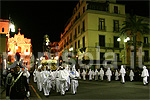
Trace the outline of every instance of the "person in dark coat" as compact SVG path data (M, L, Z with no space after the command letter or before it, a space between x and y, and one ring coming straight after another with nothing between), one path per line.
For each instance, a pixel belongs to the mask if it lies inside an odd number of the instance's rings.
M27 78L23 73L25 72L21 71L20 72L20 68L21 66L17 64L14 69L14 72L13 73L9 73L7 76L7 80L8 78L7 82L6 95L6 99L18 99L20 100L25 99L25 98L30 96L29 88L29 84L27 82ZM19 61L19 59L16 60Z
M26 76L23 75L23 72L20 72L20 67L17 65L14 69L14 71L16 72L12 73L12 78L13 78L11 85L10 84L8 89L7 87L6 94L7 98L9 95L10 99L25 99L27 95L28 98L30 94L29 89L29 85L28 85ZM13 80L16 80L18 78L18 79L15 83ZM19 78L17 77L20 75L21 75Z

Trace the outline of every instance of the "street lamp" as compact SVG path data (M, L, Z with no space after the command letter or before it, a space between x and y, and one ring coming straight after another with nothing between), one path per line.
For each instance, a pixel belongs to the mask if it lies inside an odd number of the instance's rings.
M125 64L125 43L131 39L128 37L125 39L125 32L124 35L124 66ZM118 38L117 41L120 42L121 40L121 38Z
M7 57L9 53L9 37L11 32L15 32L15 26L13 22L9 16L9 29L7 37L8 38L7 42L8 40L7 47ZM7 61L6 61L8 64L8 59L6 57Z

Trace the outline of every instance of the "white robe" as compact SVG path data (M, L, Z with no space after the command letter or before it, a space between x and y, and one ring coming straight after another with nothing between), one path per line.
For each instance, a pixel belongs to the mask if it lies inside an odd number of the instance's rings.
M98 72L96 68L95 73L95 80L98 80Z
M119 74L117 70L116 69L115 76L115 80L119 80Z
M94 80L95 73L92 69L92 77Z
M51 81L52 85L52 89L55 90L56 80L56 74L54 70L53 72L51 72L52 77Z
M65 84L65 88L66 86L65 91L68 91L70 87L70 78L69 75ZM67 68L66 66L64 70L68 72L69 73L70 73L69 66Z
M79 80L80 78L81 80L80 69L78 69L79 76Z
M148 71L145 66L144 68L143 66L143 70L141 76L142 78L143 76L143 83L145 86L148 82L147 83L147 78L149 75Z
M58 75L60 82L60 91L61 95L65 95L65 91L66 89L65 85L68 79L69 75L68 71L64 70L59 70L59 75Z
M48 71L44 71L42 72L43 84L43 91L45 96L48 96L50 91L49 92L50 87L49 84L50 80L49 82L50 78L50 72Z
M109 82L111 81L112 72L111 71L109 67L106 72L106 75Z
M29 79L30 75L29 71L25 70L27 71L24 71L23 75L26 76L28 85L29 83Z
M134 73L131 69L129 74L130 78L130 81L133 81L134 80L133 76L134 78Z
M41 76L41 72L37 71L37 86L39 91L42 91L42 87Z
M79 74L74 68L70 74L71 80L71 92L72 94L76 94L78 85L78 80L77 79L79 76Z
M84 69L82 73L83 79L84 80L86 80L86 73Z
M56 80L55 84L56 82L56 92L60 92L60 82L59 78L58 74L59 76L59 71L55 70L57 71L54 73L56 73L56 77L55 82Z
M122 78L121 81L123 83L125 83L125 81L124 77L126 73L125 68L124 70L123 66L122 64L120 71L121 77Z
M34 81L35 82L37 82L36 71L38 70L35 69L33 73Z
M100 77L100 80L103 80L104 72L102 68L99 73Z
M88 75L89 75L89 80L92 80L92 77L93 73L90 68Z

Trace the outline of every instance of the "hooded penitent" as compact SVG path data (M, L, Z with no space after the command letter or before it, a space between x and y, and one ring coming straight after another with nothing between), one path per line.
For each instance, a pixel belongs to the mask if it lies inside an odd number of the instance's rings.
M121 66L120 73L123 74L127 73L126 72L122 64Z

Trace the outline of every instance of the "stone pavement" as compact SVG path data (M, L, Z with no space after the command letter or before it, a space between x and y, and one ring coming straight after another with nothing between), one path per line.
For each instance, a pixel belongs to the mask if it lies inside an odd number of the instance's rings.
M46 98L43 94L43 90L42 92L38 92L36 83L33 83L32 79L30 79L31 84L30 85L34 86L32 87L30 86L31 95L30 98L31 100L38 99L44 99L42 100L51 99L55 99L53 100L60 99L78 99L76 100L83 99L90 99L88 100L98 99L102 100L104 99L119 100L123 99L134 100L149 100L150 98L150 85L144 86L143 86L142 82L132 82L128 81L124 84L121 84L120 81L112 81L109 83L105 80L101 82L102 81L94 81L96 80L91 81L85 80L87 81L79 80L79 85L77 93L78 94L72 95L69 89L68 93L67 91L65 96L61 96L60 94L55 92L56 91L51 91L50 95L47 97ZM1 99L5 99L5 90L2 94Z

